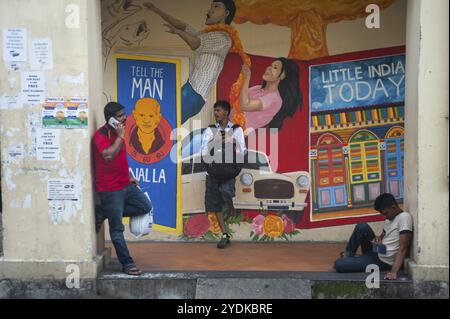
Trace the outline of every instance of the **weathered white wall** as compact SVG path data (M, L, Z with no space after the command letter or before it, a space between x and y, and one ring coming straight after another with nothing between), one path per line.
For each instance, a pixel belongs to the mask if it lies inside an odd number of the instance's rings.
M448 10L449 2L445 0L430 1L414 0L408 2L407 27L406 95L405 150L405 208L413 214L415 228L413 254L414 262L410 265L416 280L448 280L449 223L448 170L448 116L449 96L448 92L449 56L448 26L449 22Z
M69 97L75 96L88 97L90 114L89 119L89 129L60 129L61 161L38 161L33 151L33 130L37 128L41 113L41 105L22 104L16 110L0 109L2 171L3 222L4 232L4 256L0 261L0 277L43 277L47 276L66 277L65 264L72 261L79 264L82 276L93 278L96 274L96 237L93 224L93 206L90 147L90 137L96 125L92 110L100 106L102 87L101 67L100 12L100 1L84 0L1 0L0 5L0 28L26 28L28 41L35 37L50 37L53 44L53 69L45 72L45 95ZM78 204L73 203L67 204L61 220L55 224L51 222L47 197L47 182L48 178L67 178L77 180L81 186L79 192L80 200ZM8 71L4 63L0 61L0 94L16 95L21 91L20 71L30 70L29 62L19 71ZM79 28L68 28L65 22L68 15L65 10L69 4L79 8ZM7 154L7 147L22 143L25 148L25 157L21 160L12 161ZM36 123L30 124L30 118L35 119Z

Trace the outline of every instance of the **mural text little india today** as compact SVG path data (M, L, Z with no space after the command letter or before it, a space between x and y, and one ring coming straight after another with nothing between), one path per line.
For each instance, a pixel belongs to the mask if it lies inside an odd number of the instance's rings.
M312 63L309 69L311 117L310 122L310 146L311 172L313 177L312 194L312 220L323 220L342 217L360 216L375 214L371 206L376 197L383 192L390 192L401 202L403 198L404 108L405 76L405 56L401 48L390 50L382 50L381 54L373 56L369 53L358 58L336 61L332 57L325 59L326 63Z

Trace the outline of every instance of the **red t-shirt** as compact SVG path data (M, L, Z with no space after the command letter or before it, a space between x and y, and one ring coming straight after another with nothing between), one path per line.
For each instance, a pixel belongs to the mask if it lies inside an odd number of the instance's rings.
M101 155L103 151L111 146L118 137L109 125L107 124L97 130L93 138L94 161L95 173L95 186L97 192L105 192L116 191L124 188L130 185L128 160L127 159L125 146L124 142L119 152L111 162L107 162Z

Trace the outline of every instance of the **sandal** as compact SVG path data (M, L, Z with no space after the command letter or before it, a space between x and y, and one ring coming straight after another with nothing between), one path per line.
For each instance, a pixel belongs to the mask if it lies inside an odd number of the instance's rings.
M135 266L131 266L133 267L125 268L124 267L123 272L128 275L134 276L138 276L142 274L142 271Z

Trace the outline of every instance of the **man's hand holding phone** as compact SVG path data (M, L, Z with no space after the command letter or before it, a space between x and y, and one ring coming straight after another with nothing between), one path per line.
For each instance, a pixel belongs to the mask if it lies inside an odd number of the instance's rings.
M111 117L108 122L109 125L113 127L116 131L117 135L123 139L124 139L125 133L125 128L123 124L113 117Z

